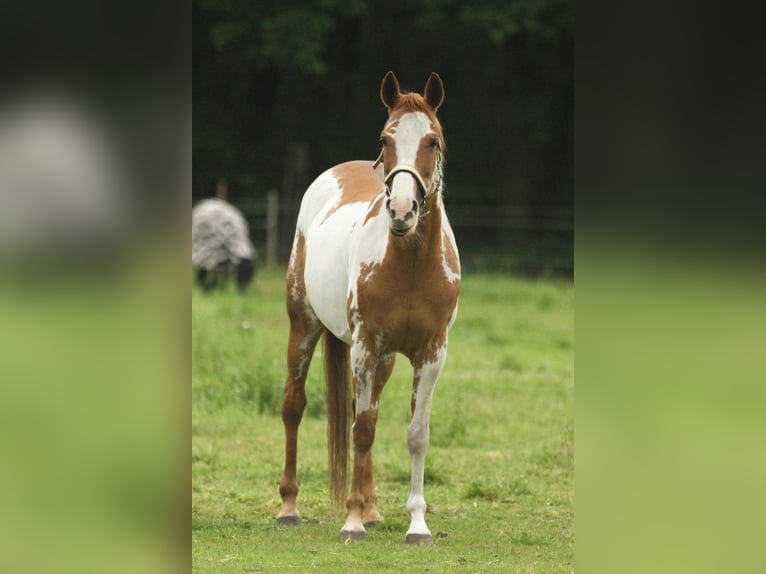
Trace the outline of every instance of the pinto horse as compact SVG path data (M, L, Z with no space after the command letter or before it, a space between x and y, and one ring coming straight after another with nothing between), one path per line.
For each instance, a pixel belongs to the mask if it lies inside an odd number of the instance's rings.
M445 141L436 113L444 98L443 82L435 72L428 78L423 94L401 92L396 76L389 70L382 82L380 96L389 114L380 137L382 152L377 161L352 161L335 166L319 176L307 190L302 200L287 275L287 308L290 320L288 367L282 411L286 437L285 471L278 487L283 501L276 520L283 525L298 525L301 521L297 506L296 454L298 429L306 403L305 382L314 348L323 333L328 409L328 446L332 502L340 508L344 500L349 515L339 534L342 541L366 538L365 529L384 521L376 507L372 454L380 395L393 370L396 352L407 356L413 368L412 417L406 436L411 459L411 484L406 507L410 522L405 541L412 544L432 544L432 536L425 522L426 504L423 493L425 455L429 442L429 424L433 390L447 358L447 334L456 317L460 282L460 267L457 248L442 200ZM352 489L346 499L349 437L353 445ZM350 396L349 372L353 378L354 398Z

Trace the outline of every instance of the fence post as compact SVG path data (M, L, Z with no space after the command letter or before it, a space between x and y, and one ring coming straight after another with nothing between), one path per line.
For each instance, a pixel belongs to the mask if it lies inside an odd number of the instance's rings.
M224 201L228 201L228 180L224 177L220 177L216 183L216 197Z
M308 183L309 153L309 144L303 141L288 143L285 148L285 154L283 160L283 172L282 185L280 191L280 220L278 250L278 256L281 261L288 261L293 241L298 209L304 192Z
M270 190L267 195L266 218L266 265L271 266L276 265L277 261L278 245L278 230L279 208L279 198L277 190Z

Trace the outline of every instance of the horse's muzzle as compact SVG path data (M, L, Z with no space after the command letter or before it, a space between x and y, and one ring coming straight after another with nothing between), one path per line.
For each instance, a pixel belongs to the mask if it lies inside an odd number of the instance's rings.
M403 236L413 231L416 226L418 218L418 205L414 200L409 208L404 214L402 209L398 210L392 207L391 199L387 199L386 206L390 220L390 230L393 235L399 237Z

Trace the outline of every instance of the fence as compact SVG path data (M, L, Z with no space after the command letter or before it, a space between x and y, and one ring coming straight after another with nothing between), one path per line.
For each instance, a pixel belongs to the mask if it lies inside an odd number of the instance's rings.
M479 206L467 203L454 203L447 200L447 210L458 242L464 271L507 271L525 274L547 274L571 276L573 272L573 244L574 236L572 206ZM265 199L244 201L238 204L250 224L252 240L259 252L265 254L265 264L272 265L286 261L289 255L299 205L281 200L277 191L270 191Z
M258 252L264 254L266 265L276 265L279 261L279 234L280 208L279 195L276 190L272 190L267 193L265 201L261 200L248 200L239 202L238 206L247 220L250 228L251 238Z

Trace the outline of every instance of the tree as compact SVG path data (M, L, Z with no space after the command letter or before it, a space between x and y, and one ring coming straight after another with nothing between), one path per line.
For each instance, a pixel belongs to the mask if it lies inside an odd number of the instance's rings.
M307 151L307 178L312 178L331 165L350 159L373 159L377 154L377 135L385 116L377 93L380 80L388 69L395 70L404 87L419 91L429 72L437 70L445 81L447 98L440 114L448 136L448 191L450 198L497 206L571 205L572 186L573 4L568 0L430 0L404 1L318 0L313 2L222 0L195 0L193 4L194 62L194 161L195 193L207 194L220 174L228 175L234 197L257 196L283 185L285 152L303 145Z

